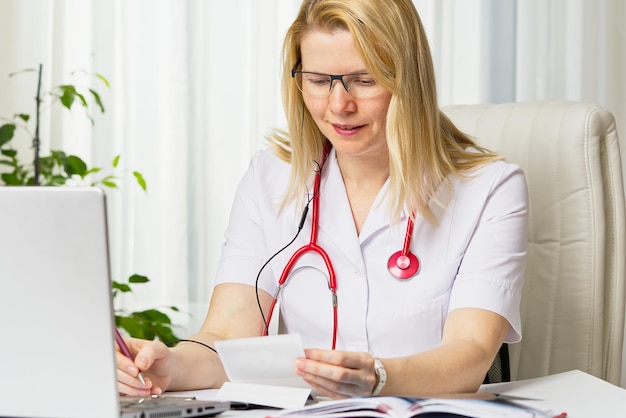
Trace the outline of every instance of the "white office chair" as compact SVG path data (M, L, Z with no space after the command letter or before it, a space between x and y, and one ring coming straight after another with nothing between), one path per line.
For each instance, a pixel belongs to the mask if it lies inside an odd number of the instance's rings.
M509 161L519 164L525 172L529 188L530 212L528 263L522 301L522 342L510 346L511 379L516 380L546 375L574 369L579 369L615 384L620 384L624 327L626 259L626 232L624 191L617 134L613 115L607 110L592 104L573 102L536 102L487 105L450 106L442 109L460 129L475 138L478 143L500 153Z

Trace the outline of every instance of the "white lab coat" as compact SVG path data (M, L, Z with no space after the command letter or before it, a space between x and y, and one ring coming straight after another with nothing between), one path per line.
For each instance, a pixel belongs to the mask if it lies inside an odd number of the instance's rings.
M511 323L506 342L515 342L521 338L519 309L527 246L527 192L524 174L518 166L501 162L489 164L465 179L452 179L453 193L444 209L431 205L440 222L434 226L417 216L410 250L418 256L421 264L419 274L406 281L392 276L387 269L388 257L403 247L408 211L404 212L399 224L390 226L384 186L374 203L359 235L355 227L341 174L332 150L323 169L321 182L318 242L329 254L337 277L338 313L337 349L371 352L381 357L405 356L440 345L444 321L451 310L462 307L475 307L495 311ZM273 254L290 242L296 233L301 215L291 205L278 217L278 206L289 179L289 165L276 158L270 150L263 150L255 155L236 193L215 285L231 281L254 286L260 268ZM304 347L331 348L333 327L332 304L326 267L318 254L309 252L295 266L280 294L281 317L287 333L301 333ZM295 250L309 242L311 229L311 210L304 227L294 243L273 259L260 276L258 286L273 295L281 272Z

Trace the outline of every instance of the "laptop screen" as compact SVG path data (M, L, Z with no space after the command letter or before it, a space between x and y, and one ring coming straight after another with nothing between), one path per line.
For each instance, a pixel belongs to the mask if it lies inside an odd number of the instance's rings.
M0 295L0 332L2 336L0 347L0 416L61 417L111 417L119 415L119 403L116 382L114 351L113 320L108 253L105 199L104 193L99 188L67 187L0 187Z

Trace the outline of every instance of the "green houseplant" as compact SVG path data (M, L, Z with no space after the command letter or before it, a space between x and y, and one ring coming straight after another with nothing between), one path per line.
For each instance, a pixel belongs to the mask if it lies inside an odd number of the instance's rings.
M105 108L99 92L94 88L76 83L66 83L53 86L50 90L43 92L41 83L42 65L38 70L30 69L11 74L10 78L19 74L34 72L38 74L35 115L34 120L29 113L16 113L11 117L0 117L0 186L63 186L70 183L85 184L113 189L118 189L120 155L115 156L109 168L97 167L89 167L83 159L75 155L69 155L61 150L51 150L47 156L40 156L39 119L42 106L54 106L59 104L69 111L78 103L83 109L87 118L94 123L91 111L105 112ZM157 309L130 312L116 307L115 312L116 326L122 328L131 336L150 339L157 338L166 342L179 339L174 332L174 326L168 314ZM134 285L150 282L146 276L133 274L124 282L112 281L112 289L114 302L119 299L119 294L132 292ZM31 142L33 151L33 160L22 158L15 143L18 130L24 132ZM133 170L132 174L136 183L143 191L147 191L147 185L142 173ZM110 87L109 81L101 74L92 74L92 78L106 88ZM177 308L173 306L166 309L177 313Z

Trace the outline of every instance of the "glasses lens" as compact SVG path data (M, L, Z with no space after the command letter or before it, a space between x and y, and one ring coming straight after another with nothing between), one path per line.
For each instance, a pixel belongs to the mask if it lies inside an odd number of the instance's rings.
M344 85L348 85L348 91L354 98L363 98L372 97L380 94L384 91L369 74L351 74L343 76Z
M330 75L311 73L305 73L296 73L296 81L300 90L305 94L313 96L327 96L331 90L331 79Z
M357 98L361 98L372 97L381 94L384 90L374 80L369 74L360 74L334 75L306 72L297 72L294 74L297 87L302 93L310 96L321 97L325 97L329 95L335 84L339 83L347 90L352 97Z

